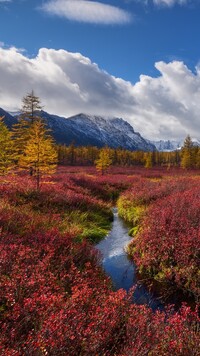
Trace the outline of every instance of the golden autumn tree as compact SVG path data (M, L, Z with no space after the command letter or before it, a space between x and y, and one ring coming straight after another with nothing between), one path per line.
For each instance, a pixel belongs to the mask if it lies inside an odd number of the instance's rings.
M54 145L53 139L49 134L47 128L46 130L45 124L40 120L38 120L33 122L29 130L29 137L27 141L26 145L24 149L24 153L20 159L19 164L23 169L32 170L32 174L36 179L37 190L39 190L40 186L41 179L44 175L48 175L54 173L57 163L57 151Z
M195 164L194 159L193 143L190 136L188 135L185 139L183 147L181 153L181 167L185 169L189 169L194 167Z
M197 147L197 149L195 163L196 168L200 169L200 147Z
M7 127L4 123L3 121L3 117L0 117L0 174L6 174L13 168L14 164L14 157L13 146L13 142L11 138L11 134Z
M35 95L34 91L32 89L32 91L22 98L21 114L19 115L17 124L13 125L12 130L12 137L14 142L14 146L16 157L16 161L19 161L21 156L24 154L24 150L26 146L27 142L29 138L29 132L30 128L34 121L40 119L38 115L38 111L42 109L41 103L39 97Z
M153 156L152 152L147 152L147 154L146 152L144 156L145 162L145 168L152 168L153 166Z
M30 121L26 120L22 118L19 118L18 123L14 124L12 128L12 136L14 149L16 158L16 162L18 162L19 161L21 156L24 154L24 150L26 146L29 136L29 132L31 125Z
M107 147L100 149L99 157L95 162L96 167L97 171L101 172L102 175L106 172L111 165L112 164L112 160L110 152L110 149Z

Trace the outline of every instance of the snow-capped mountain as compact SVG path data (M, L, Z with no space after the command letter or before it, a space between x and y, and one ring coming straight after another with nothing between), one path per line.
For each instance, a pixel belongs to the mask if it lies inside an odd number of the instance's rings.
M192 138L192 141L194 146L198 146L199 148L200 144L200 139L194 138Z
M184 143L184 140L177 141L173 140L161 140L157 141L149 141L155 146L158 151L167 152L178 150L179 150L183 147ZM194 146L200 146L200 140L196 138L191 138Z
M182 145L183 145L183 141L167 140L160 140L158 141L150 141L151 143L155 145L155 146L158 151L167 152L173 151L181 149Z
M40 115L46 121L48 126L51 130L56 142L63 144L69 144L73 141L75 145L93 145L98 147L102 147L106 145L113 148L121 147L125 149L151 151L155 150L155 146L151 143L146 141L140 134L135 132L132 126L124 120L120 118L107 118L99 116L95 116L80 114L67 118L51 115L41 110Z
M127 122L121 118L107 118L99 116L95 116L80 114L68 118L52 115L44 111L40 111L36 114L46 121L47 127L51 129L52 135L57 143L69 145L73 142L77 146L91 145L99 147L108 146L112 148L120 148L131 150L136 150L151 151L156 150L154 144L144 139L139 133L135 132L132 126ZM13 116L2 109L0 109L0 116L5 116L5 123L10 127L17 122L18 114Z

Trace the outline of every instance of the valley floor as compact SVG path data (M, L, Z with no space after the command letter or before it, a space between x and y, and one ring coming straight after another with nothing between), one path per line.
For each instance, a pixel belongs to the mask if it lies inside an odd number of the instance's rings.
M16 174L0 177L0 264L1 272L0 315L1 330L0 341L0 353L7 356L16 355L61 355L74 356L81 355L156 356L173 355L188 356L200 354L200 342L198 310L199 295L200 213L200 176L197 170L194 174L180 170L152 170L133 168L113 168L104 176L97 175L94 167L60 167L55 175L43 180L40 191L35 190L35 181L29 176ZM120 215L131 224L131 233L134 238L129 248L129 253L136 263L140 273L146 273L150 279L156 281L165 288L181 289L194 297L197 309L190 309L185 303L176 313L171 305L165 312L154 312L145 305L140 306L131 303L133 290L127 292L121 289L113 291L112 282L101 269L101 258L93 244L103 239L110 229L112 221L112 206L118 201Z

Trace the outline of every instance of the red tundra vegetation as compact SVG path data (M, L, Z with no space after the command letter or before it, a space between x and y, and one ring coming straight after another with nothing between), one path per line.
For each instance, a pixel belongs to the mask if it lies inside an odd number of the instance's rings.
M157 181L139 180L119 198L119 205L121 214L127 220L133 224L139 224L135 228L136 234L129 247L129 252L132 257L139 268L139 272L151 280L152 278L160 283L163 295L166 297L180 290L182 293L192 297L198 302L200 293L200 273L199 269L200 263L200 181L199 177L181 178L171 178ZM137 216L137 221L133 219Z
M0 257L1 279L0 304L1 339L0 354L8 356L37 355L67 355L71 356L82 355L157 356L164 355L200 355L199 319L196 311L192 311L184 304L178 313L171 308L164 312L158 311L154 312L148 307L131 304L132 290L127 294L124 290L113 291L111 282L101 269L100 257L91 242L96 241L108 231L112 217L110 208L119 193L139 183L138 175L130 176L115 174L103 177L95 176L91 170L80 173L70 173L66 171L59 171L51 180L42 183L40 192L36 191L30 177L15 175L0 178ZM174 195L166 195L165 212L160 220L162 224L174 214L174 219L170 226L169 233L170 245L172 240L173 231L180 229L176 243L168 249L174 260L173 267L175 272L175 264L180 267L175 278L176 283L188 284L189 288L197 290L197 281L189 283L189 277L196 275L191 266L195 263L197 256L192 256L194 251L193 244L198 242L196 232L199 222L197 213L199 192L197 187L183 193L174 188ZM153 228L153 219L157 216L153 204L149 211L148 229ZM182 217L183 204L189 204L190 193L193 202L189 211ZM178 210L173 208L173 203L179 197L185 199ZM153 266L148 253L149 244L145 249L146 266ZM181 269L185 263L187 281L182 282ZM182 237L187 230L192 236L189 243ZM185 250L190 252L184 257L179 242L181 238ZM155 227L157 242L160 237L159 227ZM165 246L157 243L157 247L164 251ZM140 253L136 253L139 264L142 257ZM161 201L156 201L157 207L161 210ZM152 249L152 255L158 256L156 249ZM137 244L142 244L139 232ZM180 222L177 226L176 218L180 217ZM153 245L153 233L149 243Z

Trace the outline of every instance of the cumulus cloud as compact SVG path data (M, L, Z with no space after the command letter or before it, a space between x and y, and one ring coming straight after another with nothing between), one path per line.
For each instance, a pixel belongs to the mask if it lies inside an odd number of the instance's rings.
M131 22L131 15L127 12L117 7L106 4L100 2L88 0L51 0L45 3L44 3L41 9L47 13L58 16L63 17L69 20L89 23L102 24L108 25L111 24L123 24Z
M22 97L33 89L40 98L48 112L67 117L81 112L98 115L122 117L131 123L136 130L146 137L151 139L184 138L188 133L194 137L200 136L200 69L198 66L194 74L183 62L177 61L166 63L161 61L154 64L161 75L155 78L141 74L139 81L134 85L127 81L113 76L102 70L88 58L78 53L71 53L64 50L58 50L41 48L35 58L29 58L15 48L6 49L0 47L0 75L1 79L0 98L0 106L6 110L15 111L20 108Z

